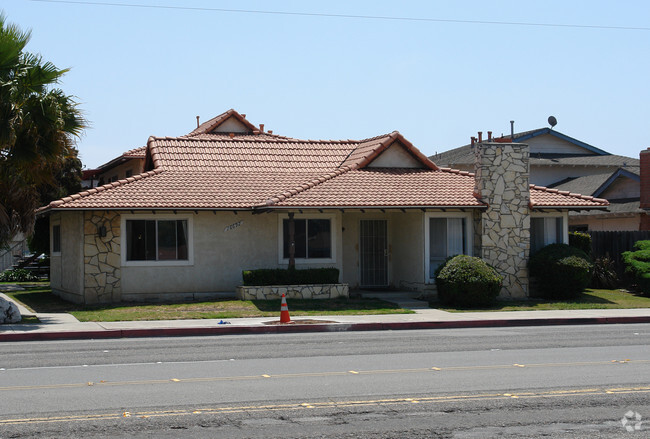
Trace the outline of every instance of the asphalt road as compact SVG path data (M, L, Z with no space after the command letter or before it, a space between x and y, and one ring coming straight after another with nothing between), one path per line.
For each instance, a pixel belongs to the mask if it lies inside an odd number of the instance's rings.
M306 334L8 343L0 345L0 439L22 437L275 437L444 438L523 437L642 437L650 430L650 325L623 325Z

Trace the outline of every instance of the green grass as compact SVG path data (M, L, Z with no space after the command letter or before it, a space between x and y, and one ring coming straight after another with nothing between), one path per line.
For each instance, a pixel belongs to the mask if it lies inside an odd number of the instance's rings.
M498 300L493 306L476 308L447 308L443 306L437 307L434 302L430 305L442 310L452 312L489 311L527 311L552 310L608 309L650 308L650 297L644 296L642 294L619 289L610 290L604 289L587 289L576 299L560 301L554 301L538 299L522 300Z
M39 286L29 287L24 291L8 292L7 295L20 302L35 312L48 313L64 312L72 314L80 321L106 321L166 320L187 319L222 319L246 317L279 317L280 300L259 301L221 300L205 302L145 304L126 304L91 306L76 305L65 301L52 294L49 286ZM400 314L413 313L413 311L400 308L395 304L377 299L347 299L321 300L289 299L289 308L291 316Z

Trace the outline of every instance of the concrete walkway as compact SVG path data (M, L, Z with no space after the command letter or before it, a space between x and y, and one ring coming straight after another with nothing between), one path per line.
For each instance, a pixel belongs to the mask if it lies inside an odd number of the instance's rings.
M635 323L650 323L650 308L631 309L569 310L547 311L471 312L453 313L428 308L428 302L417 300L412 293L365 293L365 297L379 297L415 311L415 314L399 314L352 316L320 316L294 317L292 324L279 325L279 317L252 318L177 320L110 322L80 322L68 314L35 314L41 322L36 324L16 324L0 325L0 341L12 341L138 337L281 333L290 332L323 332L420 329L482 327L502 327L525 326Z

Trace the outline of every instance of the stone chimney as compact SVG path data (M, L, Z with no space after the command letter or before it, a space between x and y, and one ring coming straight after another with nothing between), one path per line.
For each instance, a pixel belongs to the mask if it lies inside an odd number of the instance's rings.
M649 148L640 152L640 209L650 209L650 148ZM647 212L641 214L640 225L639 230L650 230L650 217Z
M503 287L500 296L517 298L529 296L529 282L527 265L530 249L530 223L529 150L528 145L519 143L481 142L475 144L475 195L489 206L482 213L478 232L481 238L480 257L495 268L504 278Z

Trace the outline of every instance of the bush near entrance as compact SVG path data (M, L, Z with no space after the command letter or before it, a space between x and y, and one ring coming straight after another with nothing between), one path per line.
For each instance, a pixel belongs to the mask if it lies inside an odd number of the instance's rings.
M465 255L458 255L448 259L436 272L435 276L439 299L443 304L464 307L484 306L492 304L500 292L502 286L503 278L495 269L479 258Z
M590 259L584 251L566 244L551 244L538 251L530 258L529 265L530 275L536 279L542 297L549 299L569 299L578 297L591 281L593 266Z

